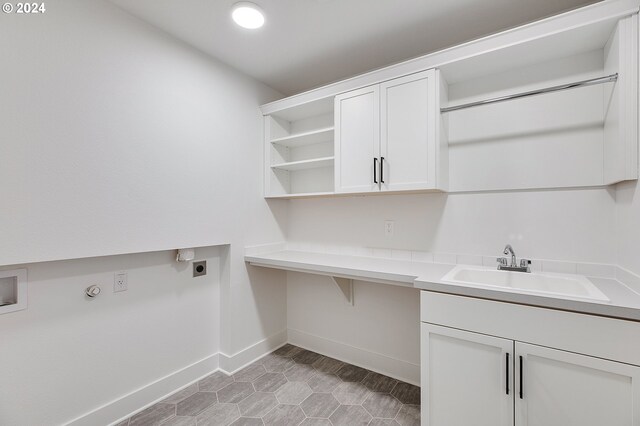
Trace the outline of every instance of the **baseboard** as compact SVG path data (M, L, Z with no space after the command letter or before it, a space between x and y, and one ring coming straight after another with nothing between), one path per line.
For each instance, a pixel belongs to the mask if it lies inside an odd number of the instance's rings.
M132 414L152 405L178 390L191 384L219 369L219 355L216 353L138 389L87 413L71 421L66 425L82 426L107 425L128 417Z
M287 343L287 331L286 329L270 336L263 340L240 351L232 355L228 355L220 352L220 370L228 374L232 374L258 359L282 346Z
M293 329L287 329L289 343L310 350L386 375L414 385L420 385L420 365L415 364L405 361L359 348Z
M230 356L220 352L212 355L136 390L87 413L67 423L70 426L89 426L115 424L160 401L177 391L194 383L216 371L222 371L227 374L231 374L287 343L287 330L283 330Z
M218 370L231 374L287 343L287 342L346 362L384 374L415 385L420 385L420 366L401 360L292 329L287 329L277 333L232 355L216 353L89 412L67 423L71 426L86 426L114 424L160 401L175 392Z

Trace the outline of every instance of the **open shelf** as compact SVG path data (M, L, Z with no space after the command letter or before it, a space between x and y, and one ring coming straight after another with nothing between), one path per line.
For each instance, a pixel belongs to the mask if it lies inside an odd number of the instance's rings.
M334 157L324 157L322 158L317 158L306 160L296 161L284 163L277 164L271 166L272 169L276 169L290 171L294 171L311 169L325 167L329 167L333 166L334 162Z
M601 49L607 44L618 23L619 18L610 18L605 20L586 25L581 25L543 37L522 41L503 48L489 51L444 64L439 67L446 77L447 82L451 85L512 70L522 70L535 65Z
M308 103L287 108L283 110L271 111L265 115L265 198L297 198L329 195L334 189L334 125L333 96Z
M549 188L596 187L638 178L637 162L625 161L637 156L637 16L630 16L577 27L546 37L531 40L444 65L439 69L442 83L441 118L448 140L449 192L520 190Z
M333 135L334 127L332 126L291 135L274 139L271 140L271 143L289 147L299 147L333 140Z

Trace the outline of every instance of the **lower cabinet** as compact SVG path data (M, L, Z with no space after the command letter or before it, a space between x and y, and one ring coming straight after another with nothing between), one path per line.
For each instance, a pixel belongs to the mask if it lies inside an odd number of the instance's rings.
M422 373L422 426L501 426L505 425L532 426L640 426L640 367L631 365L462 330L422 322L421 327Z
M524 343L516 342L516 386L518 390L515 395L516 425L539 426L636 426L640 425L640 367L630 365Z
M422 377L422 424L433 426L502 426L513 425L514 406L513 401L513 365L514 341L423 323L421 327Z

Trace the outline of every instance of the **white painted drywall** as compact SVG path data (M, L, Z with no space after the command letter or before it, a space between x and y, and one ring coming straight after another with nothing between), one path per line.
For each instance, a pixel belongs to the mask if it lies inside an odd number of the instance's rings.
M173 251L103 257L33 264L27 264L29 285L29 305L27 310L0 315L0 334L3 340L0 355L0 374L3 378L0 388L0 425L47 425L62 424L218 352L220 319L218 307L220 296L220 250L215 247L197 249L197 260L207 260L207 276L193 278L190 263L176 263ZM128 291L113 293L114 272L128 272ZM94 299L86 298L84 289L93 284L101 286L102 293Z
M162 301L165 290L146 281L146 298L159 304L139 313L141 324L126 335L126 344L138 338L141 348L113 344L110 348L132 359L125 367L122 387L116 386L113 370L94 366L94 361L83 354L112 343L118 330L84 328L85 301L64 302L69 293L89 284L80 270L95 263L64 263L64 268L36 262L226 244L220 251L222 262L220 298L204 297L183 313L197 317L214 316L220 320L219 352L233 355L286 329L286 299L285 274L271 271L248 271L242 259L244 246L284 240L286 201L266 202L262 197L262 117L258 106L281 95L141 21L108 2L68 0L48 4L46 14L37 16L0 15L0 183L0 265L27 264L31 278L56 273L56 288L63 302L31 305L20 317L0 315L0 329L10 329L22 343L4 356L24 363L15 374L26 374L14 397L3 399L1 414L20 424L39 424L21 416L50 416L53 424L76 417L136 386L142 386L216 348L196 349L219 338L203 329L202 343L187 341L164 361L157 345L144 339L163 332L162 322L152 323L156 309L168 306L169 299ZM53 369L60 360L74 364L61 384L22 370ZM89 341L85 350L75 351L73 327L58 318L72 318L80 333L96 333L96 343ZM101 322L120 324L121 299L115 299L101 313ZM202 327L215 328L217 323L206 320ZM64 346L47 335L64 337ZM16 404L27 388L33 393ZM140 365L141 371L127 374L133 365ZM40 334L29 333L27 329L46 330ZM84 381L91 372L91 387ZM144 344L157 351L144 352ZM184 348L194 345L193 355ZM76 391L86 393L74 400ZM50 393L59 393L48 403ZM163 361L156 366L155 355Z
M288 272L287 309L289 338L293 343L387 374L419 385L419 323L419 289L378 284L354 280L354 306L350 305L330 277Z
M25 16L1 14L0 19L2 62L0 69L0 159L0 198L4 207L0 211L0 265L230 243L242 233L248 217L259 223L271 240L280 231L264 201L252 202L260 175L254 161L260 154L256 144L262 137L259 105L278 96L276 92L160 32L107 2L67 0L52 4L44 15Z
M425 194L291 200L289 215L288 242L417 250L432 252L483 255L499 255L507 242L512 244L519 257L606 263L615 263L614 217L615 213L615 189L557 190L455 194ZM395 220L394 237L384 237L384 220Z

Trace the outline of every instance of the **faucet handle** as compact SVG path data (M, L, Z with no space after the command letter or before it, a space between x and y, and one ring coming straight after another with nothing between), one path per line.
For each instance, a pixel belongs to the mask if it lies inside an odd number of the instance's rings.
M520 267L523 268L527 267L531 264L531 260L527 259L521 259L520 262Z
M503 257L502 258L498 258L496 259L500 266L507 266L507 259Z

